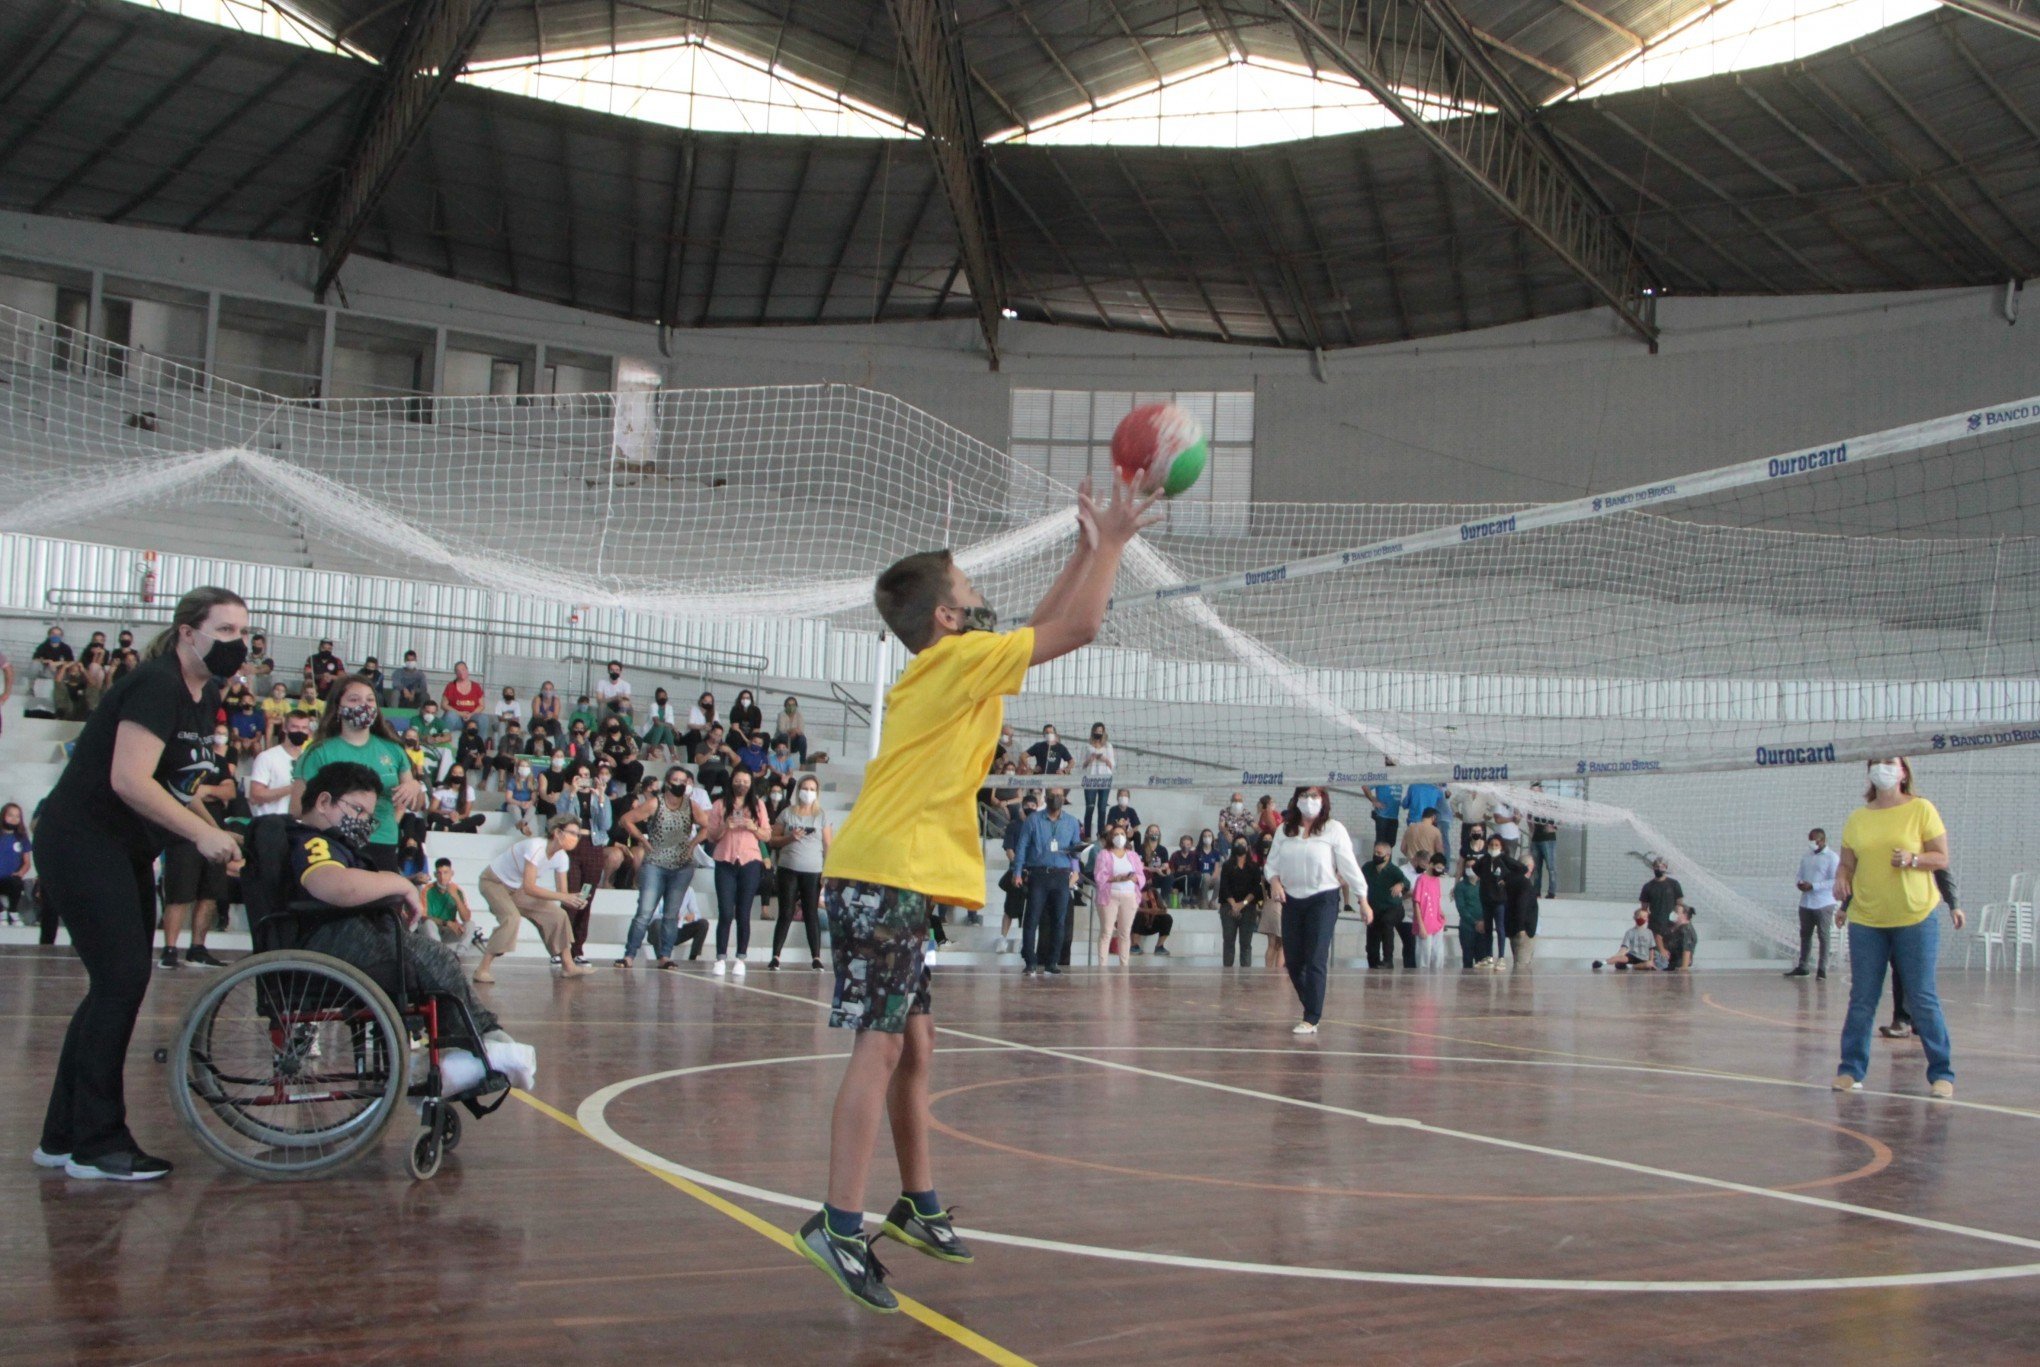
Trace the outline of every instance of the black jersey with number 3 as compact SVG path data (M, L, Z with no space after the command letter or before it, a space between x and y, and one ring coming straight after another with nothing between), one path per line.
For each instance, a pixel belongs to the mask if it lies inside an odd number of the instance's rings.
M364 867L360 854L334 831L318 829L295 821L289 829L287 848L291 883L290 900L306 899L317 900L304 887L303 880L307 874L323 866L356 869Z

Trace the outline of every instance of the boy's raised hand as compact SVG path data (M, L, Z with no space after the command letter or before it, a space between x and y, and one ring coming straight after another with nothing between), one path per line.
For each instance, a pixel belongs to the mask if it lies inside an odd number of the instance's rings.
M1155 507L1161 496L1159 487L1144 493L1145 481L1139 487L1115 475L1111 500L1101 508L1094 497L1088 475L1079 485L1077 515L1086 546L1093 551L1107 545L1117 550L1125 546L1143 529L1164 520L1165 512Z

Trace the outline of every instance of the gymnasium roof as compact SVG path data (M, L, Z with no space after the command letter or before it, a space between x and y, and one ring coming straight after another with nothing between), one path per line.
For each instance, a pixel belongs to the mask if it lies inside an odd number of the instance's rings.
M1617 94L1565 96L1594 72L1709 7L1701 0L1452 0L1450 5L1628 250L1651 294L1835 293L1990 284L2040 275L2040 41L1944 8L1800 62ZM979 316L969 255L928 140L694 132L452 83L365 217L354 251L559 303L681 328ZM1406 126L1235 149L987 143L980 150L990 281L1017 316L1080 326L1267 345L1329 348L1433 336L1593 307L1600 300L1584 278ZM24 0L0 8L0 205L16 210L304 244L322 231L413 0L292 0L290 9L349 50L317 52L116 0ZM1242 55L1307 65L1325 60L1278 0L965 0L954 8L954 46L980 136L1140 82ZM912 121L911 84L887 0L500 0L474 35L470 64L697 34ZM1368 6L1305 5L1332 32L1367 32Z

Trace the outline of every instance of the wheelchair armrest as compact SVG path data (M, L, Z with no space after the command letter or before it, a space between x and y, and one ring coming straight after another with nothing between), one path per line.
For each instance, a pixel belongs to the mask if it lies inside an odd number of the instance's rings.
M316 925L358 916L384 917L389 916L403 917L406 910L405 900L396 896L354 906L340 907L312 899L293 900L284 910L271 916L286 916L304 923Z

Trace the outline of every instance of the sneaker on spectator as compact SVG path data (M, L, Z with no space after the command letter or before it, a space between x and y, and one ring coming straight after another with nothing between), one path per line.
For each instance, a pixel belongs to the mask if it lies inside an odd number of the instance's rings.
M1145 951L1137 941L1130 946L1130 954L1136 956L1143 955Z
M730 972L732 976L740 977L745 976L747 971L746 962L742 957L732 957Z
M185 956L185 963L209 967L225 967L224 963L209 952L206 947L199 945L191 948Z
M714 962L711 970L714 975L721 976L728 974L729 962L726 957L718 956Z
M1170 956L1171 952L1166 946L1158 945L1154 952L1155 956Z
M159 967L170 969L178 968L180 964L178 952L173 948L165 948L159 960Z

